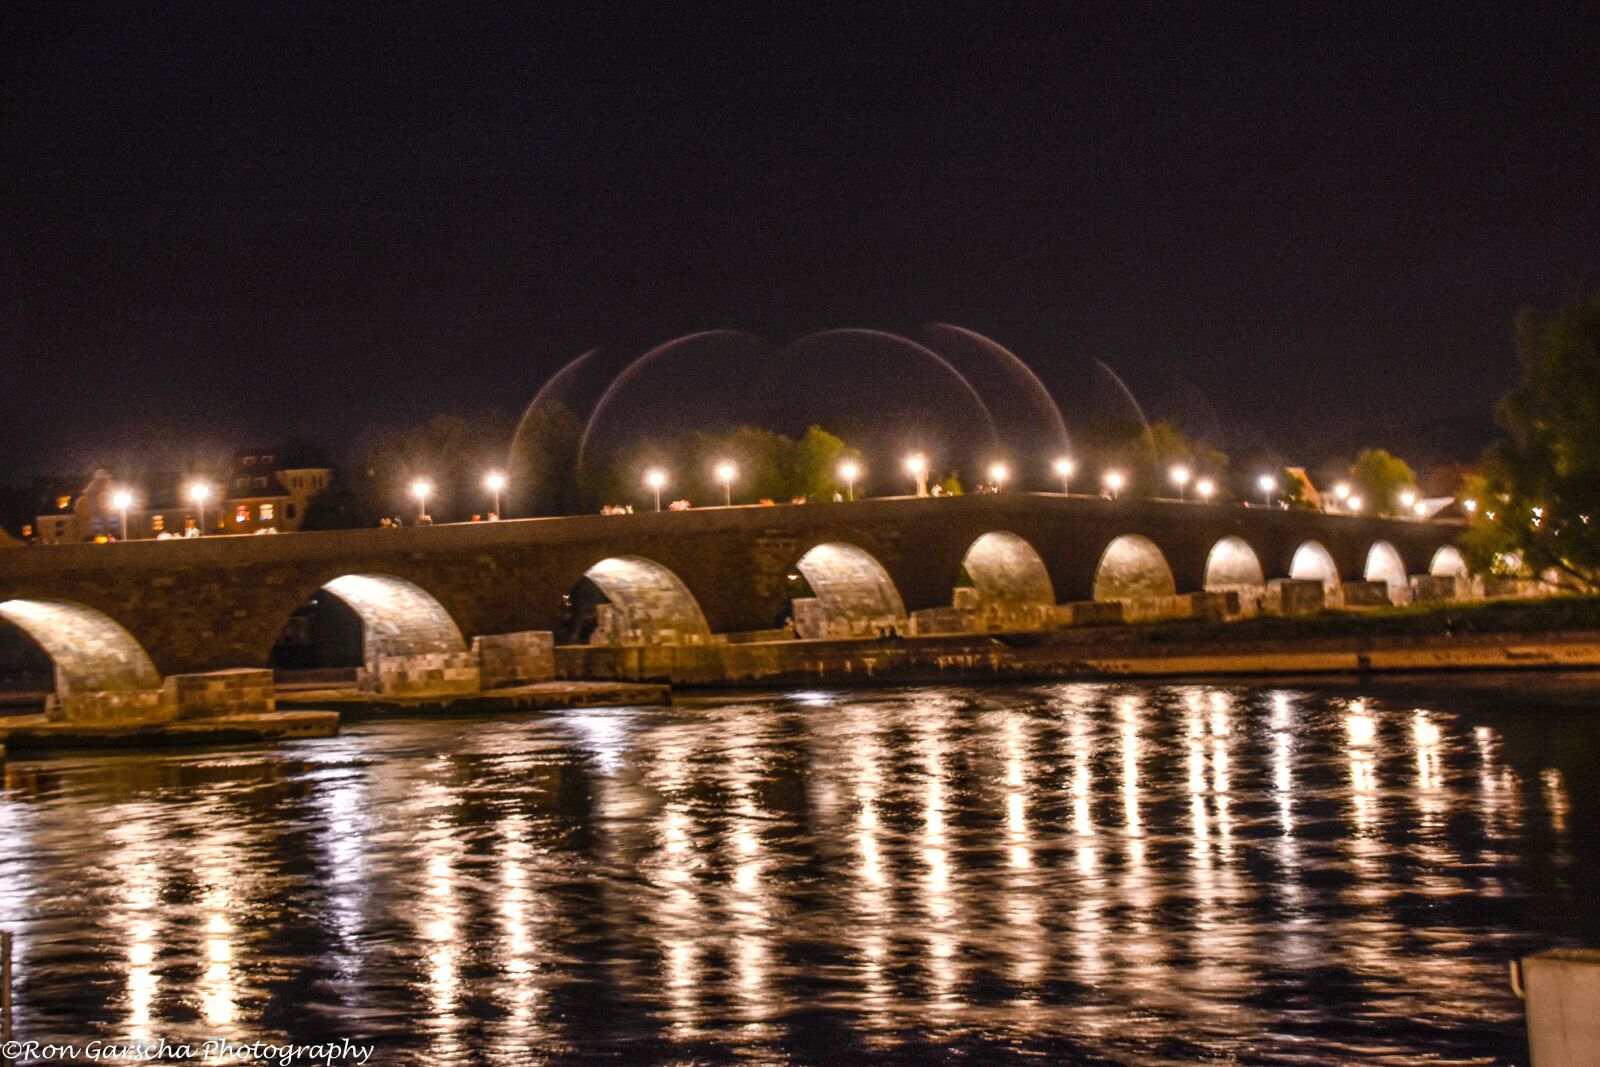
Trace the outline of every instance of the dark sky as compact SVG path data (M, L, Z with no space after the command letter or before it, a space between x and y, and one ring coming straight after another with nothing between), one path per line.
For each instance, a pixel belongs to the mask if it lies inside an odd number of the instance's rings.
M640 348L688 330L738 326L781 341L833 326L911 329L932 319L958 323L1002 340L1059 389L1088 358L1114 366L1153 411L1220 423L1234 443L1268 441L1294 456L1407 438L1407 428L1474 420L1515 375L1509 328L1515 310L1600 286L1600 52L1592 6L1574 6L1568 19L1498 18L1455 4L1447 17L1174 17L1180 5L984 5L974 17L939 17L914 4L797 5L511 4L49 4L8 4L0 37L0 482L184 440L239 445L300 433L343 445L361 428L442 411L518 410L552 371L593 344Z

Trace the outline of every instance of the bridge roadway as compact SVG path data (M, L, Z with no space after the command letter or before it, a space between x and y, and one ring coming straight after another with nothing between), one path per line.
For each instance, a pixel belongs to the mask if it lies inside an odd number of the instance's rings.
M703 642L713 634L770 629L800 589L794 613L801 636L865 635L923 609L950 608L958 585L968 585L966 604L1046 607L1063 602L1151 597L1211 589L1257 590L1271 578L1321 578L1330 592L1349 581L1377 578L1403 588L1408 575L1454 572L1461 565L1452 548L1460 525L1213 504L1007 492L999 495L754 507L258 536L0 549L0 620L20 627L55 660L59 689L147 683L150 676L267 665L274 643L296 610L323 589L351 606L363 621L368 653L460 652L474 636L558 629L564 621L564 598L587 576L609 603L600 640L623 644Z

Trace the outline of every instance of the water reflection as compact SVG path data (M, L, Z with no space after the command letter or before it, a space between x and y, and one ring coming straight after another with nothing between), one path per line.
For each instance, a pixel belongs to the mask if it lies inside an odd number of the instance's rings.
M1509 736L1528 724L1473 721L1443 692L1424 702L1268 688L1072 686L785 695L666 709L602 709L542 718L367 725L333 741L227 754L85 758L7 767L0 906L19 935L18 1029L40 1038L346 1038L380 1041L389 1057L433 1063L524 1062L530 1049L567 1059L699 1060L752 1049L760 1060L1029 1051L1067 1062L1469 1061L1521 1055L1520 1011L1502 981L1508 957L1553 942L1600 943L1599 909L1581 906L1580 873L1600 860L1573 776L1593 773L1536 755L1554 746Z

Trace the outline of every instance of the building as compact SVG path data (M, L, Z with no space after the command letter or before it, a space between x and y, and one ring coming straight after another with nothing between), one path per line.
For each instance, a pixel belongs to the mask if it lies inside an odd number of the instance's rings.
M226 501L226 533L253 533L264 530L287 532L299 530L310 502L331 485L333 473L331 468L306 464L308 457L298 456L290 448L241 451L233 457Z
M226 483L205 476L172 472L150 476L140 486L114 479L109 471L100 468L77 493L60 492L52 498L56 510L37 516L33 538L38 543L76 543L89 541L183 537L200 528L203 515L206 534L252 534L265 531L288 532L300 529L309 503L332 483L332 469L322 466L282 464L285 458L296 459L287 449L241 451L234 456ZM117 506L117 495L125 491L133 498L125 512ZM196 485L208 487L203 504L193 496Z

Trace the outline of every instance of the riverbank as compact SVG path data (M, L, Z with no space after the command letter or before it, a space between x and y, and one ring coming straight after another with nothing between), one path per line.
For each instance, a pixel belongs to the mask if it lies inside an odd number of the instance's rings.
M823 682L842 684L1054 678L1244 677L1314 675L1364 675L1411 672L1600 669L1600 598L1558 598L1549 600L1469 603L1444 607L1332 612L1306 618L1258 618L1227 622L1192 621L1021 632L862 640L793 640L716 645L623 647L563 646L555 650L559 677L664 682L680 686L706 687Z

